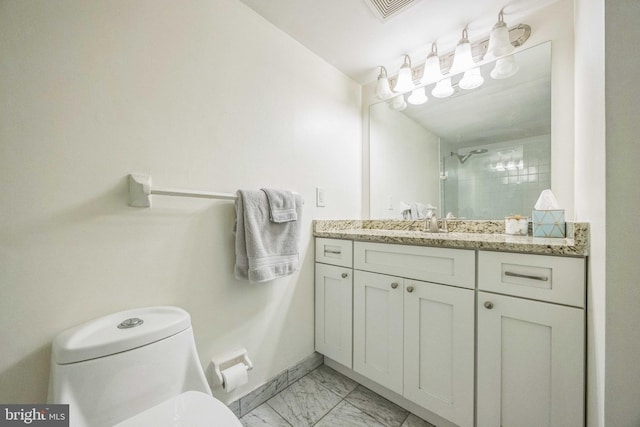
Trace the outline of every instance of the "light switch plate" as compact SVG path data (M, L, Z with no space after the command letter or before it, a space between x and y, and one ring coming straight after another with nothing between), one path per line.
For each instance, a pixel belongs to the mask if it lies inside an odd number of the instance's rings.
M319 207L325 207L325 189L317 186L316 191L316 206Z

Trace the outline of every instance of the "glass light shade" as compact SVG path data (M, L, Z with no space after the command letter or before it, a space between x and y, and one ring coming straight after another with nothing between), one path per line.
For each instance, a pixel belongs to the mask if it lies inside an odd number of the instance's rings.
M429 100L428 99L425 92L425 88L423 87L419 87L421 88L414 89L410 96L407 98L407 102L413 105L420 105L425 103Z
M403 95L398 95L392 99L389 105L389 107L397 111L402 111L407 108L407 104L406 103Z
M455 92L451 84L451 78L446 78L439 81L431 92L434 97L439 98L445 98L450 96Z
M515 164L511 159L507 164L506 166L506 170L513 171L517 168Z
M393 95L388 78L385 76L379 76L376 87L376 94L379 99L385 100L389 98Z
M506 55L511 54L515 49L510 41L508 29L504 21L500 20L494 26L490 35L489 42L485 59L497 58Z
M502 172L506 170L504 165L502 161L500 161L496 164L495 169L497 171Z
M471 50L471 46L468 39L463 35L463 38L459 42L455 49L453 62L450 71L451 74L455 74L464 71L473 67L474 63Z
M431 52L428 56L425 63L423 75L421 82L423 84L428 84L433 83L442 79L443 75L441 71L440 60L436 52Z
M484 83L484 79L481 74L480 69L476 67L466 71L463 77L459 83L459 87L465 90L469 90L474 89L480 87Z
M396 83L394 87L394 91L401 93L407 92L415 88L413 81L411 67L406 63L402 65L399 71Z
M506 57L498 59L494 68L490 73L491 77L494 79L505 79L511 77L517 73L520 67L516 64L514 56L512 55Z

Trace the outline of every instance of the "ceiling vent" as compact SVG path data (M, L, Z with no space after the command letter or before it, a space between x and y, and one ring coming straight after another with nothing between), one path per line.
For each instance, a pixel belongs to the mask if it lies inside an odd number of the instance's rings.
M363 0L367 5L381 21L385 21L395 15L407 9L411 6L420 1L421 0Z

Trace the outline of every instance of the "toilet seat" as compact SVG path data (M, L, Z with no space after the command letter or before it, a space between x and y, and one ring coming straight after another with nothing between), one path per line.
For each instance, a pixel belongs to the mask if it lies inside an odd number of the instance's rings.
M181 426L188 427L242 427L242 424L229 408L218 400L207 394L196 391L187 391L125 420L113 427L177 427Z

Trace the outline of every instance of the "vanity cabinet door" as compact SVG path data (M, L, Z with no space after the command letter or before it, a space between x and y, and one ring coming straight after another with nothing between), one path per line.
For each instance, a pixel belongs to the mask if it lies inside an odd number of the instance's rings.
M474 316L475 298L473 290L458 288L405 279L404 307L404 397L462 427L472 427L474 418Z
M478 362L477 385L477 427L543 427L547 426L578 427L584 425L584 313L582 309L511 297L479 292L478 297L477 342Z
M320 353L334 360L347 367L352 368L352 269L336 266L316 263L315 292L315 349Z
M360 271L354 271L354 332L353 369L357 372L397 393L402 394L403 384L403 279L391 276Z

